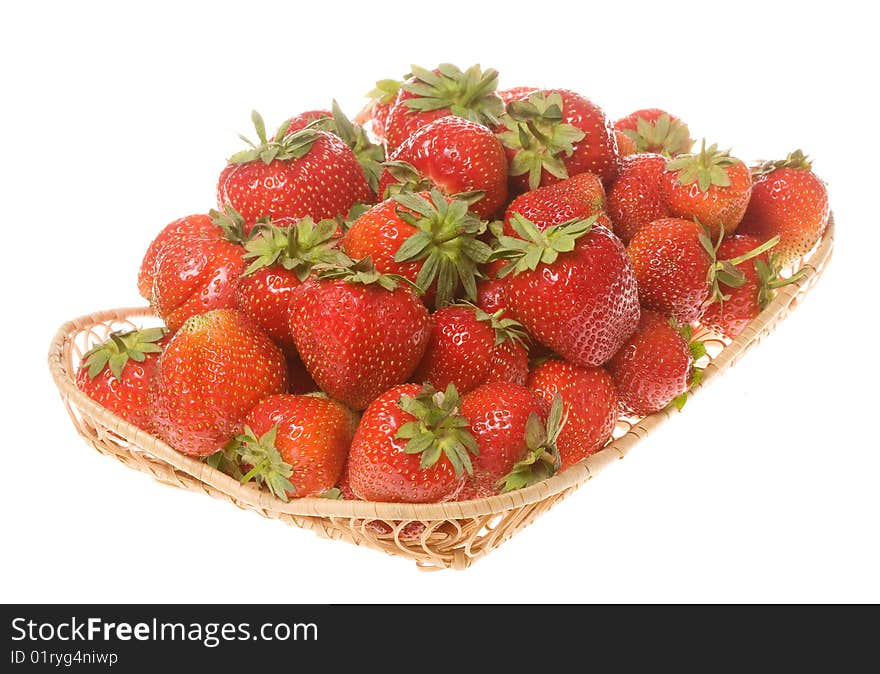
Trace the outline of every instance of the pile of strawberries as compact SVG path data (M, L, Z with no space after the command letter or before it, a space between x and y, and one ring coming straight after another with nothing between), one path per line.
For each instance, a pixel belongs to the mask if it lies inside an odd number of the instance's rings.
M797 277L781 270L814 247L829 219L827 192L801 152L753 167L705 142L696 149L684 121L658 109L641 110L612 123L595 103L571 90L522 87L498 91L498 72L443 64L431 71L414 66L403 81L381 80L356 124L337 108L304 112L283 122L271 136L254 112L256 139L228 160L217 185L217 210L181 218L166 226L149 246L140 269L137 287L167 327L114 334L85 355L77 385L99 403L187 455L200 458L245 482L256 481L282 499L310 496L401 502L432 502L483 497L532 484L576 463L606 445L620 414L640 416L683 403L700 370L694 365L706 351L691 335L699 326L733 339L770 300L775 289Z

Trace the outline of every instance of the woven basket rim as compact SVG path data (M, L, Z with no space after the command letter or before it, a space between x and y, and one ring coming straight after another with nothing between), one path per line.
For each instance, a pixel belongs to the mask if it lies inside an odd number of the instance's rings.
M197 459L182 454L161 440L120 418L90 398L76 387L73 374L66 371L63 358L65 342L76 332L100 322L154 316L151 308L142 306L98 311L67 321L59 327L51 342L48 357L50 371L57 387L74 405L96 418L137 449L165 462L173 467L249 506L268 512L300 516L408 521L434 521L491 515L539 502L585 482L603 467L623 457L632 445L675 413L664 410L637 421L630 431L601 450L549 479L516 491L474 500L423 504L341 500L307 497L284 502L252 484L243 485L233 478ZM760 337L765 327L783 313L832 255L834 234L833 213L822 237L801 266L806 272L796 281L779 289L775 298L705 369L699 388L713 379Z

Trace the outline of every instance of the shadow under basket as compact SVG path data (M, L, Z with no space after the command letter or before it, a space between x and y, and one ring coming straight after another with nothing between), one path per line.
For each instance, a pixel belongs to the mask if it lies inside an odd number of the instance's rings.
M75 375L82 356L93 344L106 340L111 332L160 324L149 308L123 308L97 312L65 323L53 337L48 357L50 370L78 433L100 453L116 458L130 468L145 472L161 483L213 496L270 518L313 531L326 538L342 540L413 560L421 569L466 568L493 550L596 475L605 466L624 457L640 439L676 412L665 410L644 418L620 418L615 433L605 448L566 470L542 482L517 491L477 500L431 504L384 503L313 498L294 499L285 503L253 484L243 484L199 460L183 455L159 439L131 425L90 399L75 386ZM709 350L701 387L735 362L799 304L822 273L832 253L834 230L833 216L822 238L811 251L787 271L806 270L798 280L778 290L776 297L732 342L697 330Z

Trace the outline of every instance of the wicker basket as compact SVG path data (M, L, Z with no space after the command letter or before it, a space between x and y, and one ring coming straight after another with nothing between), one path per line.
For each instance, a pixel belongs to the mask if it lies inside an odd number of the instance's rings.
M69 321L60 327L51 344L49 355L50 370L79 434L101 453L112 456L131 468L148 473L158 481L232 502L237 506L298 527L310 529L327 538L343 540L414 560L421 569L465 568L500 545L598 473L603 467L625 456L638 441L674 413L663 411L642 419L621 418L611 441L604 449L554 477L518 491L472 501L431 504L403 504L304 498L285 503L252 484L244 485L199 460L190 458L103 408L77 389L73 380L82 355L95 343L105 340L111 331L159 323L147 307L101 311ZM781 288L771 304L731 343L705 334L709 355L701 387L741 357L797 305L822 273L832 253L834 230L833 217L821 241L794 268L806 268L806 273L796 282Z

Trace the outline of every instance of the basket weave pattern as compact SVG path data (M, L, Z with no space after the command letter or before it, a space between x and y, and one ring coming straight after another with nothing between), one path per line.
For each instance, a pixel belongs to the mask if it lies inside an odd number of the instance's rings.
M107 339L112 331L159 324L149 308L126 308L98 312L69 321L59 328L49 350L49 366L63 401L80 435L99 452L117 459L130 468L147 473L162 483L229 501L235 505L336 540L343 540L414 560L422 569L465 568L500 545L611 463L623 457L645 435L676 412L662 411L645 418L621 418L607 447L548 480L514 492L471 501L430 504L395 504L313 498L293 499L287 504L251 484L244 485L202 462L179 453L160 440L117 417L77 389L74 382L81 356L92 346ZM736 361L796 307L818 279L832 254L834 230L833 217L821 241L793 269L807 269L799 280L780 289L771 303L732 343L712 335L702 335L710 355L700 387Z

